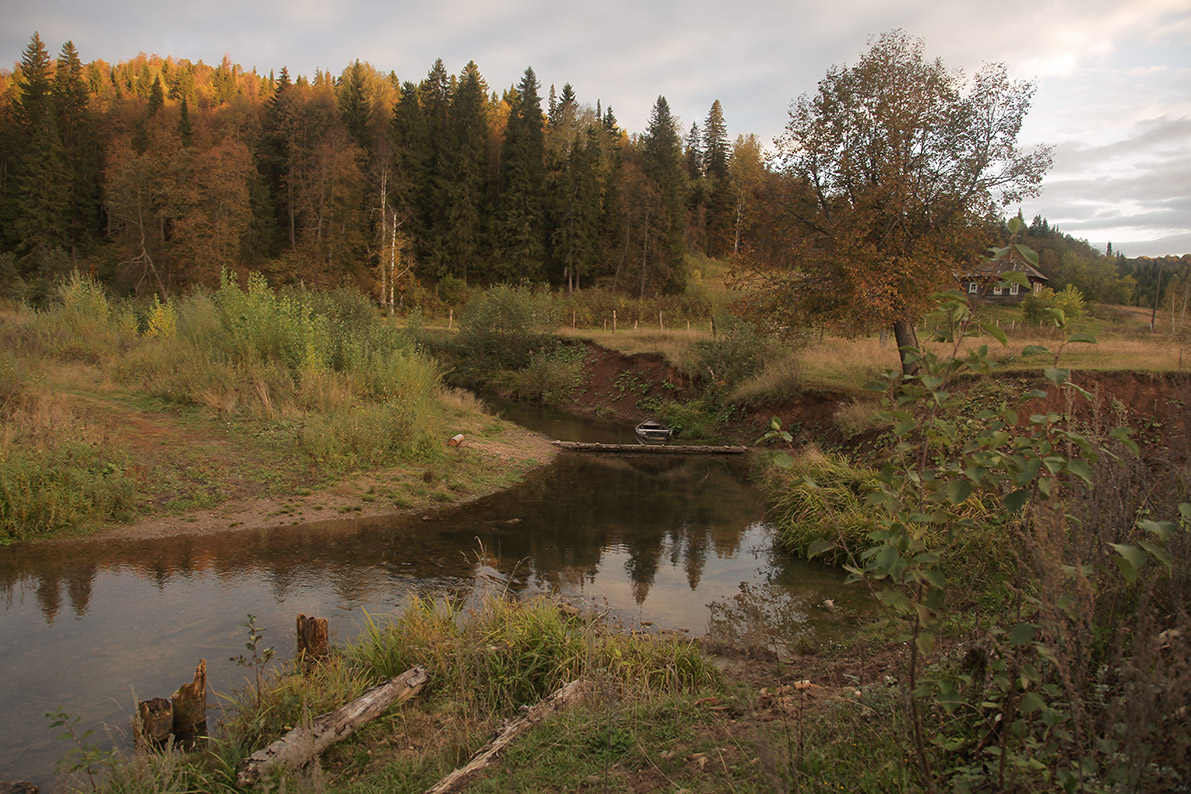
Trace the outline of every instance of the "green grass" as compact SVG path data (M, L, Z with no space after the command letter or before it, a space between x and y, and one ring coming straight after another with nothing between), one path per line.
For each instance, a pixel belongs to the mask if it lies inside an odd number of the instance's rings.
M563 683L580 677L592 683L583 705L546 721L510 759L507 770L528 765L525 781L554 779L568 790L581 789L586 778L620 759L629 760L644 746L662 760L663 742L689 744L693 752L709 744L690 735L702 719L718 714L699 707L699 699L720 691L715 669L689 639L667 636L644 636L611 632L594 618L569 615L551 600L509 601L493 597L471 612L449 602L416 599L398 615L370 621L364 635L310 672L286 666L269 680L258 701L254 687L226 696L225 716L209 752L185 757L119 759L101 792L181 791L212 792L225 790L241 760L293 726L349 701L374 682L391 677L418 663L428 668L430 683L419 698L391 711L327 754L322 763L327 773L284 773L271 782L300 788L319 778L327 791L421 791L459 764L491 737L502 720L518 715L520 707L540 700ZM583 761L560 778L566 753L577 748ZM480 790L508 790L503 775L479 782Z

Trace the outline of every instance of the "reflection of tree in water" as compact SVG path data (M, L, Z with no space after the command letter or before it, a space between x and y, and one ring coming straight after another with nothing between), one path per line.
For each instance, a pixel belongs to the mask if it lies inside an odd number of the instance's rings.
M100 567L92 557L84 556L77 558L71 555L42 555L43 565L34 573L16 562L21 556L17 550L9 550L10 554L4 565L0 567L0 593L4 594L6 605L10 607L17 589L32 588L40 611L46 622L52 624L62 608L64 589L73 614L80 617L88 612L93 584Z
M594 580L609 554L620 554L638 602L644 601L663 564L682 569L691 588L697 588L711 548L720 557L734 555L747 528L762 512L739 473L721 459L689 458L603 457L564 455L552 466L529 478L522 486L457 509L431 515L358 521L329 521L293 527L136 541L93 541L12 549L0 563L0 589L11 600L16 587L33 588L44 619L51 623L63 608L63 585L76 616L86 613L93 583L99 570L131 569L163 591L174 579L211 575L229 584L264 575L278 601L305 587L327 588L345 603L353 603L435 582L453 587L475 579L477 542L495 556L509 587L581 585Z
M638 603L645 599L663 560L683 569L692 590L698 586L709 548L721 556L735 555L745 530L763 514L758 502L744 482L740 471L721 459L669 457L607 457L570 455L559 458L546 477L534 479L515 491L515 502L498 495L467 510L485 527L484 543L499 549L502 560L531 559L535 577L552 586L579 585L594 578L609 550L622 550L629 556L624 566ZM513 529L505 529L504 522L511 518L523 520Z

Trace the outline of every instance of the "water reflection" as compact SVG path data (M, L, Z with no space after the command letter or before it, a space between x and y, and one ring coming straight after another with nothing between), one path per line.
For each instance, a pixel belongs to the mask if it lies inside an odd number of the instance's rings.
M85 727L125 726L133 705L132 688L140 698L167 694L188 678L198 657L207 657L212 686L223 693L243 683L243 673L227 659L243 650L245 615L254 614L282 659L291 651L293 619L300 612L330 617L337 641L349 640L362 626L365 615L395 611L414 594L448 594L466 599L491 586L517 593L553 592L599 604L621 620L703 632L707 626L709 602L733 598L745 581L797 590L810 600L828 595L843 603L840 577L834 572L785 560L772 552L761 506L747 485L740 463L714 458L609 457L566 455L516 488L450 511L385 519L323 522L292 527L142 541L69 541L6 549L0 557L0 670L0 779L29 779L46 786L62 748L52 741L42 715L59 706L81 717Z

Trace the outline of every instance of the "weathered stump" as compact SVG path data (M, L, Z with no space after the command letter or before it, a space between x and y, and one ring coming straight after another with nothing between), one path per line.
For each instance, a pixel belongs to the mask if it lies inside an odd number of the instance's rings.
M167 743L173 731L173 707L171 701L165 698L157 697L147 700L138 702L137 715L134 721L134 738L137 749L142 751L162 748Z
M39 788L32 783L23 781L17 781L15 782L0 782L0 794L39 794Z
M325 618L308 617L300 613L296 622L296 646L298 658L302 660L304 665L309 666L329 655L328 622Z
M182 747L189 749L200 739L205 737L207 732L206 719L206 692L207 684L205 659L200 659L195 672L193 681L178 688L171 697L173 716L173 734Z

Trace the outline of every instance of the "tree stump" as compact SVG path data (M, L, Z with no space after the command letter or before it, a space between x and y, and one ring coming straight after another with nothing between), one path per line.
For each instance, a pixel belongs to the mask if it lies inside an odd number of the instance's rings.
M173 731L173 706L170 700L158 697L138 702L137 715L134 721L134 739L137 749L143 751L162 748L168 741Z
M32 783L23 781L17 781L15 782L0 782L0 794L39 794L39 788Z
M173 733L180 746L187 749L192 748L199 739L206 737L206 690L207 684L205 659L200 659L195 672L193 681L178 688L171 697L173 716Z
M302 660L304 665L308 666L328 656L329 652L328 627L328 620L324 618L308 617L300 613L296 622L296 646L298 658Z

